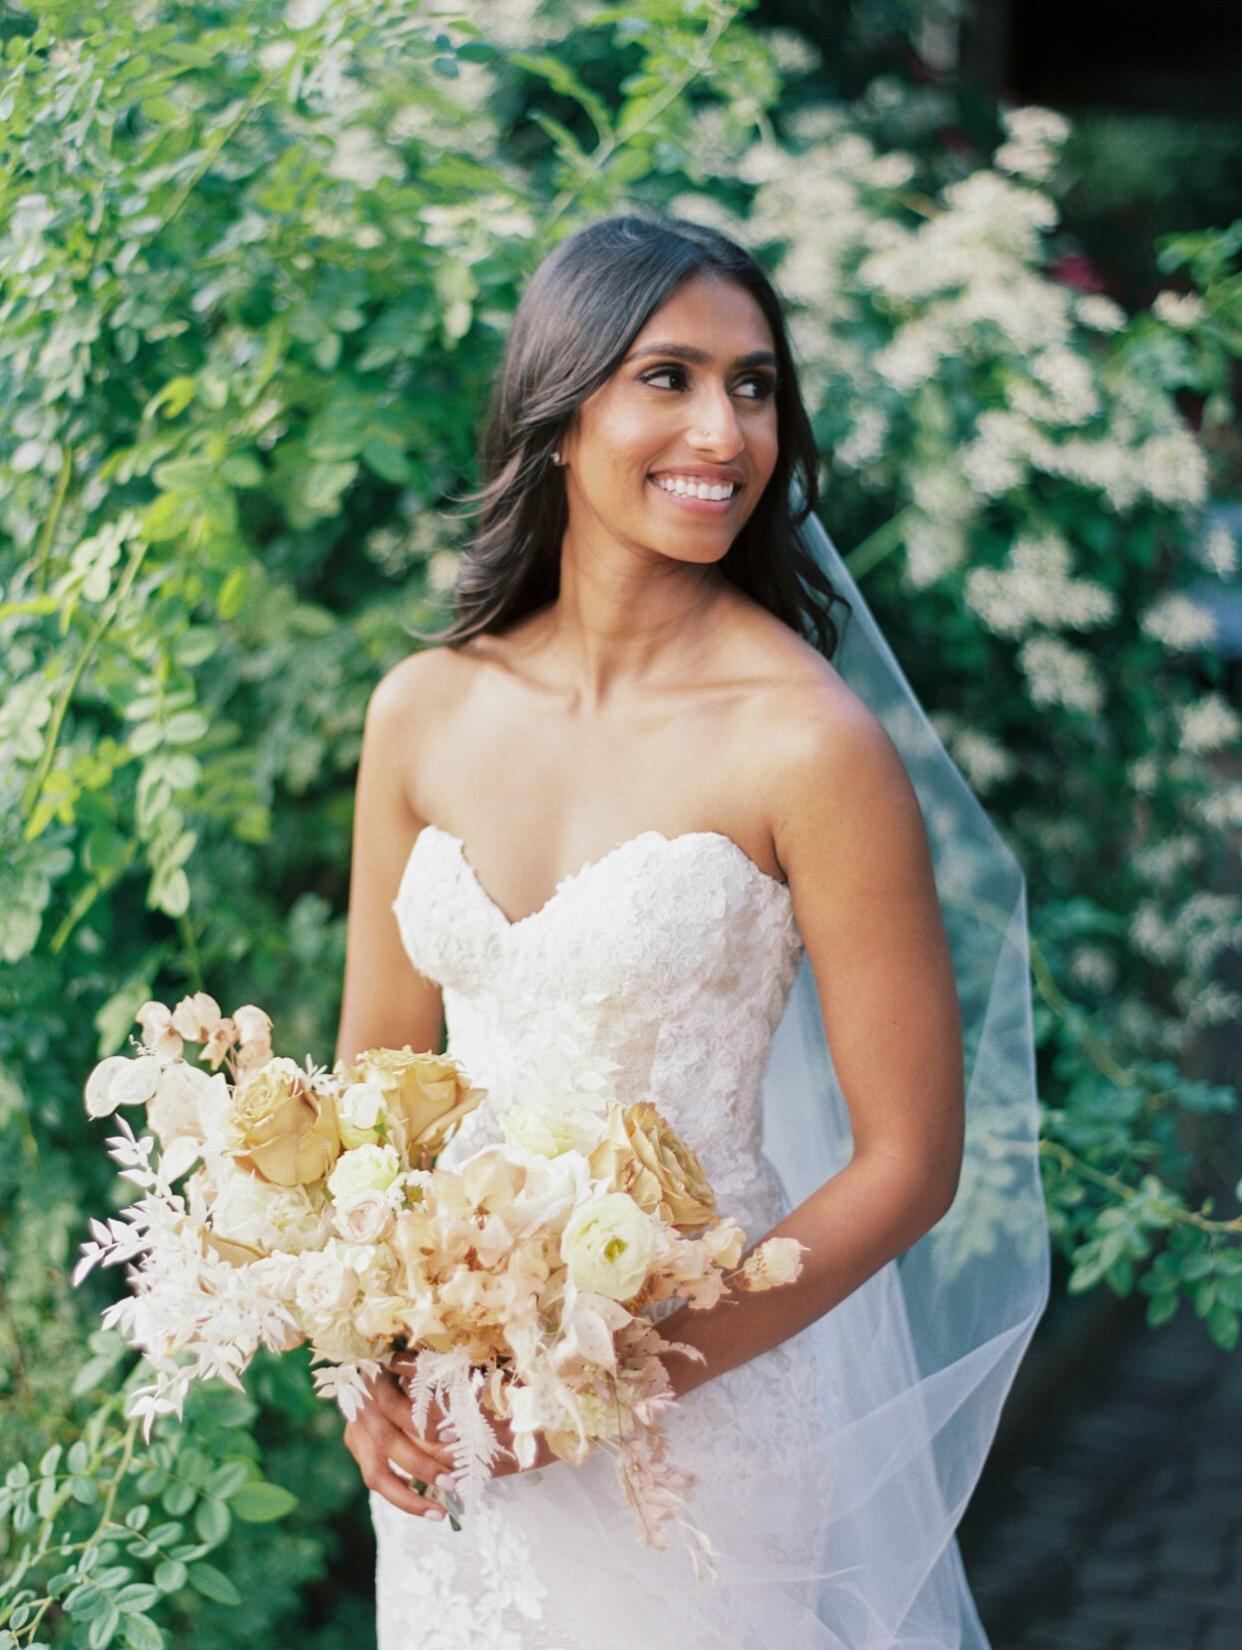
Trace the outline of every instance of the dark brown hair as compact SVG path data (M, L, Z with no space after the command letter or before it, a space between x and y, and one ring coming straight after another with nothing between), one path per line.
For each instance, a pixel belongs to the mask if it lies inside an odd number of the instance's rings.
M851 605L832 586L796 531L818 503L817 454L811 425L801 398L779 298L763 270L747 251L721 232L681 218L623 214L593 222L571 235L539 264L518 305L489 402L480 448L481 488L460 500L480 521L462 555L453 595L454 619L437 635L406 628L417 640L455 646L480 633L495 633L556 599L568 511L563 478L550 459L577 408L616 371L641 328L684 282L701 274L729 280L751 293L769 323L777 358L778 451L775 469L761 498L718 565L722 577L832 656L841 637L830 611L835 602ZM803 498L796 507L790 496L795 475Z

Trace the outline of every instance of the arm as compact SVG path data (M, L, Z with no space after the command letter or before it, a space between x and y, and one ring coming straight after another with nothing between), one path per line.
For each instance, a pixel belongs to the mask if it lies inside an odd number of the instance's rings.
M420 713L426 715L418 688L430 662L417 654L395 667L376 686L367 707L356 790L343 998L336 1050L337 1059L349 1059L366 1048L387 1046L439 1051L444 1013L439 988L416 971L405 952L391 907L416 830L422 825L410 803L407 783Z
M789 881L796 919L818 987L824 1024L851 1119L854 1151L850 1162L765 1235L796 1238L808 1247L797 1282L761 1294L732 1292L707 1311L682 1307L659 1323L660 1334L698 1347L706 1363L667 1355L673 1391L682 1394L775 1346L819 1318L930 1229L950 1207L956 1191L964 1136L964 1076L959 1002L920 808L900 756L879 720L852 695L838 689L791 734L774 782L776 850Z
M337 1058L349 1059L365 1048L410 1046L416 1050L439 1050L444 1010L439 989L414 969L405 952L391 907L414 835L421 823L411 808L406 785L417 718L426 712L416 686L428 668L424 657L416 655L394 668L377 684L367 708L356 790L343 1002L337 1044ZM383 1373L372 1383L372 1395L356 1419L345 1426L344 1441L359 1466L365 1484L403 1511L440 1518L444 1515L429 1496L420 1495L394 1472L391 1462L427 1485L453 1465L448 1447L417 1436L412 1430L409 1405L393 1375Z

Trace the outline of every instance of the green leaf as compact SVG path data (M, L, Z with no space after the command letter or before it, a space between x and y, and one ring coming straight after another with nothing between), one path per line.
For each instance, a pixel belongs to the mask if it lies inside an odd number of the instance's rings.
M1239 1313L1219 1300L1211 1309L1207 1315L1206 1326L1211 1337L1225 1352L1233 1351L1239 1340Z
M185 1586L188 1578L187 1566L181 1561L169 1558L159 1562L154 1572L154 1583L161 1592L174 1592Z
M1180 1298L1176 1292L1171 1291L1166 1293L1155 1295L1148 1303L1145 1316L1148 1327L1157 1328L1170 1320L1177 1313L1180 1303Z
M231 1524L231 1516L228 1505L218 1500L203 1500L196 1509L194 1521L196 1533L203 1542L213 1545L219 1544L226 1538Z
M120 1623L120 1614L116 1605L109 1600L91 1622L87 1635L88 1650L102 1650L112 1639Z
M161 1628L147 1616L139 1615L125 1615L123 1623L123 1632L126 1644L133 1650L163 1650L166 1642Z
M248 1523L264 1523L283 1518L298 1505L298 1498L283 1487L265 1481L248 1483L229 1497L229 1506L240 1521Z
M189 1582L203 1596L215 1602L226 1605L237 1605L242 1602L241 1595L230 1578L210 1563L201 1560L189 1566Z
M189 1512L196 1499L196 1495L192 1486L180 1480L173 1480L166 1489L162 1499L165 1510L174 1518L180 1518Z
M230 621L240 613L244 604L247 591L247 571L242 568L235 568L229 574L220 588L216 601L217 613L222 621Z
M243 1485L256 1480L256 1470L250 1461L228 1460L215 1467L206 1478L203 1486L205 1493L216 1498L229 1499Z
M220 475L232 485L239 488L252 488L261 486L266 478L266 472L262 464L252 451L233 452L225 458L220 467Z

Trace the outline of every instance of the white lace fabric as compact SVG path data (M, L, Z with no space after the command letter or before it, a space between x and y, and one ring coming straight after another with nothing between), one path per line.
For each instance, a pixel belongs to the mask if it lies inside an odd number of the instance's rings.
M431 824L415 840L392 908L413 966L443 989L449 1050L490 1094L453 1139L443 1161L457 1162L499 1133L498 1122L526 1059L537 1059L566 1008L583 1010L592 1029L592 1054L616 1063L616 1096L653 1100L700 1155L722 1212L738 1219L754 1242L788 1212L781 1185L762 1151L761 1084L772 1041L803 953L788 889L721 832L640 833L566 878L540 910L511 922L483 889L458 838ZM675 1460L697 1476L688 1514L715 1542L727 1583L696 1585L684 1551L640 1548L610 1457L599 1452L577 1469L562 1463L493 1480L461 1530L404 1513L376 1494L378 1650L638 1650L666 1643L681 1650L740 1650L777 1641L743 1627L746 1555L763 1550L790 1572L788 1623L806 1619L816 1630L806 1643L846 1650L847 1641L823 1630L798 1594L798 1575L815 1571L816 1485L799 1482L799 1463L815 1460L824 1392L834 1380L811 1330L688 1393L664 1421ZM756 1462L787 1486L783 1514L750 1502ZM771 1599L748 1610L771 1621Z

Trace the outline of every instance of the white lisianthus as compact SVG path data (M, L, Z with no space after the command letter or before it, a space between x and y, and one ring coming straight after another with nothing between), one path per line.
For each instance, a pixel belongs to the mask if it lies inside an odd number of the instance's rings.
M343 1152L327 1180L328 1190L339 1209L369 1194L386 1192L395 1182L401 1172L401 1161L396 1149L390 1145L367 1144Z
M344 1091L337 1103L338 1130L345 1148L356 1149L366 1144L379 1144L379 1125L386 1120L383 1091L376 1083L353 1083Z
M562 1236L560 1252L574 1282L581 1287L623 1302L636 1294L644 1282L657 1245L650 1218L627 1193L615 1192L598 1195L579 1207L570 1218Z
M296 1290L297 1305L304 1311L320 1315L329 1315L346 1310L358 1296L359 1282L356 1272L331 1248L306 1254L301 1260Z

